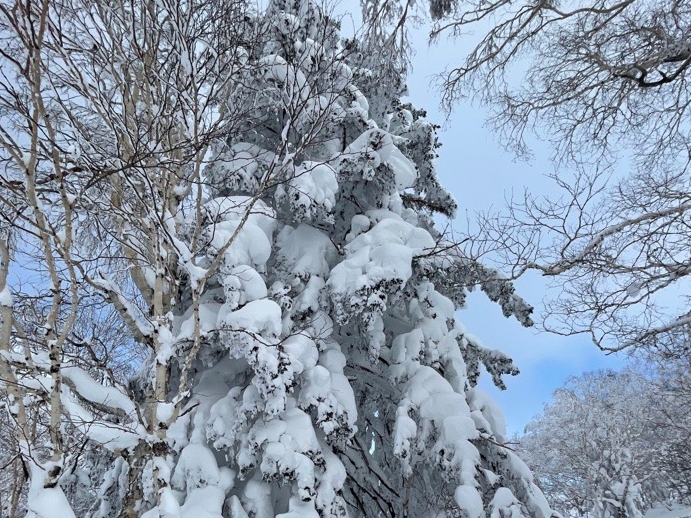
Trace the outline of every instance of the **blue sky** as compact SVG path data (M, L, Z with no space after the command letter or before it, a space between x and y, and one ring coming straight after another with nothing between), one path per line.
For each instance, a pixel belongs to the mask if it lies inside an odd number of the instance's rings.
M504 411L509 433L520 432L533 416L539 413L550 398L552 392L572 376L577 376L584 372L605 368L618 369L624 364L624 358L605 355L592 344L587 336L562 337L524 328L514 319L504 318L498 305L492 303L481 293L473 293L469 299L467 310L460 312L459 316L468 330L480 338L486 346L499 349L511 356L521 371L521 375L507 380L507 391L496 390L486 380L482 385L494 398ZM482 107L461 103L443 126L437 168L441 182L454 196L459 204L459 214L453 226L460 229L465 227L467 218L482 210L501 208L512 191L520 195L526 187L533 192L548 194L553 185L543 174L553 171L548 156L550 151L547 145L537 142L534 148L535 158L529 162L517 161L511 153L503 149L496 138L484 125L485 117ZM413 70L408 82L411 102L417 107L426 109L430 120L442 124L446 119L439 109L439 94L434 88L434 76L462 56L462 44L445 40L431 48L427 48L425 28L415 32L416 54L413 61ZM545 284L539 276L522 279L517 283L517 292L539 311L539 304L548 294Z

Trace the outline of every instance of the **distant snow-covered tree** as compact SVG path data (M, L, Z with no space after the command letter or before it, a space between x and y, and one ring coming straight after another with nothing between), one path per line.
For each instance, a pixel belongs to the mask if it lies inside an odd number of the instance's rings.
M436 129L423 112L399 101L404 83L392 67L377 67L366 47L341 39L337 22L308 0L273 0L262 13L243 3L132 0L101 3L68 0L58 3L17 2L1 10L4 78L0 92L4 170L0 174L2 228L0 282L0 376L9 430L13 469L23 471L7 503L15 514L26 508L29 517L257 518L364 517L550 517L551 511L525 464L507 447L501 413L476 386L482 367L503 387L502 376L518 373L508 357L483 346L456 318L468 291L478 287L523 325L530 325L530 308L498 273L469 258L434 226L434 214L453 215L457 206L435 177ZM125 357L142 365L133 377Z
M599 371L572 379L554 393L552 403L546 406L543 412L527 426L525 434L521 439L519 452L534 472L551 505L566 516L594 516L600 518L626 518L641 517L645 511L654 505L667 503L675 497L674 476L665 464L668 452L665 446L663 436L655 425L658 392L651 381L632 371L615 372Z
M657 442L663 450L662 466L671 475L670 490L681 503L688 504L691 500L691 450L688 446L691 442L691 416L688 411L691 406L691 360L690 356L686 356L672 360L657 360L654 383L655 402L652 422L651 426L656 430Z

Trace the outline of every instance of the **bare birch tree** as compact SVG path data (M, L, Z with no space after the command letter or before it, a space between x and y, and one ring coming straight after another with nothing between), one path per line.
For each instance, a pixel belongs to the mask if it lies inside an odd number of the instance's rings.
M208 162L212 143L237 130L233 105L222 104L247 58L238 53L258 35L257 29L247 25L249 4L142 2L93 3L76 1L9 3L0 4L2 76L0 83L1 206L2 228L0 286L2 313L0 373L14 435L12 465L17 474L9 504L11 517L21 510L19 493L27 482L29 515L69 510L57 481L79 466L82 441L95 441L126 460L130 485L121 515L138 517L142 485L140 469L152 455L165 455L164 432L179 413L192 360L201 343L198 296L216 265L203 269L194 264L203 243L201 168ZM180 365L178 390L171 390L170 327L178 289L188 288L196 319L187 363ZM142 395L123 385L125 373L147 356L154 358ZM132 440L137 435L150 437L147 441ZM162 415L160 405L173 406Z
M473 31L466 39L471 41L471 51L458 62L452 62L442 79L443 103L450 110L457 99L475 97L493 110L492 124L516 150L526 151L524 137L526 130L536 130L555 145L558 157L576 161L615 156L621 147L633 150L635 159L649 165L660 165L668 161L684 167L689 158L689 127L685 122L689 108L688 77L691 54L689 39L691 11L684 2L652 2L637 0L588 2L580 0L561 5L550 2L430 2L435 22L431 35L433 40L446 35L458 36Z

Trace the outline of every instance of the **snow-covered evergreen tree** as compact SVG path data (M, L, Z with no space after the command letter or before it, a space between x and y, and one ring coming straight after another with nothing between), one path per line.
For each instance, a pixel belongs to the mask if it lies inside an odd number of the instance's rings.
M483 365L500 387L502 375L518 373L508 357L484 347L456 318L468 291L478 287L523 325L530 325L530 309L498 273L480 265L434 227L434 213L453 215L457 206L435 178L436 128L421 111L400 101L404 81L385 66L379 71L356 41L342 41L337 22L308 0L273 0L263 13L212 2L200 8L163 1L94 8L85 33L69 32L87 52L62 53L51 46L37 63L57 90L47 92L26 75L36 99L48 94L52 111L29 128L38 135L56 119L61 136L41 161L70 166L69 182L44 172L30 157L43 149L16 153L16 174L55 188L49 212L28 193L27 206L35 212L26 225L45 236L54 296L66 287L65 318L53 318L23 354L7 275L10 254L4 254L0 287L3 328L3 367L13 419L26 425L27 394L41 395L37 407L49 414L44 452L34 452L25 439L18 454L31 463L27 504L31 518L61 516L170 518L451 517L549 517L552 513L524 463L506 445L502 414L476 386ZM126 388L105 362L89 362L100 333L77 337L79 305L100 296L120 319L118 330L150 356ZM102 47L117 43L119 50L109 57ZM65 27L78 22L63 13ZM49 7L37 19L51 20ZM227 15L232 22L208 24Z

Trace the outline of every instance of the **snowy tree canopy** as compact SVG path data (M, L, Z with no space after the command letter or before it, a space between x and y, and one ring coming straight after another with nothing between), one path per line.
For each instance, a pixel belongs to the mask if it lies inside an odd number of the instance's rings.
M684 423L684 419L668 420L678 406L661 389L659 383L630 370L620 372L600 371L573 378L554 393L552 402L526 428L519 451L533 471L553 507L567 516L591 516L599 518L640 518L647 510L656 505L667 505L684 499L684 470L674 464L673 458L679 459L673 449L679 445L674 440ZM688 413L683 403L679 410Z
M6 506L31 517L276 518L407 516L414 517L549 517L552 513L524 463L507 447L502 414L476 384L483 366L500 387L503 375L518 373L508 357L483 346L455 317L469 290L479 287L522 325L530 325L531 309L498 273L469 258L434 226L434 213L453 215L457 206L435 177L436 128L421 111L400 101L403 80L373 62L357 41L340 39L338 23L312 2L275 0L260 14L243 3L116 2L106 5L69 1L58 4L18 4L2 12L4 37L18 57L3 54L2 68L15 79L3 84L3 158L2 237L0 373L14 464L24 469ZM141 361L139 373L129 377L133 357Z

